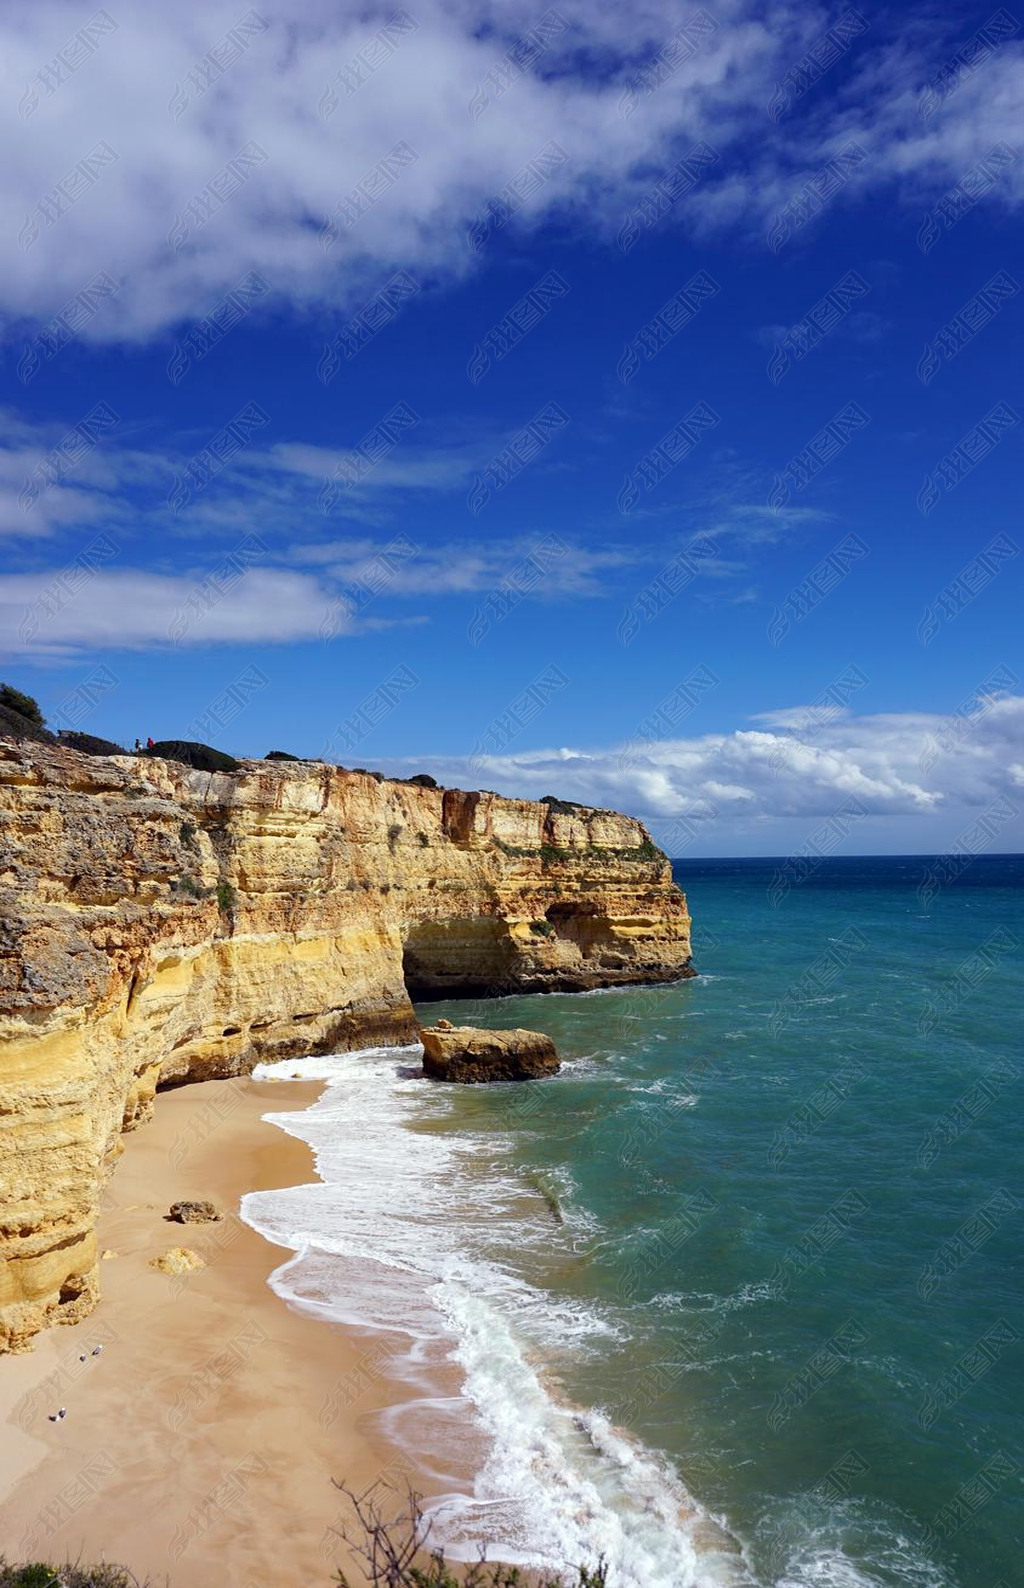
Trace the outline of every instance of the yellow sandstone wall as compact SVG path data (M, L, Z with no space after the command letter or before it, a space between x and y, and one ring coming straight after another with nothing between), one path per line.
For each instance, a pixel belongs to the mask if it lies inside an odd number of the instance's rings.
M638 821L602 810L559 812L534 802L385 781L317 763L247 762L237 774L211 774L147 757L90 758L64 748L0 739L0 1349L22 1348L37 1329L82 1316L97 1299L95 1220L99 1195L120 1150L121 1133L148 1118L158 1086L248 1072L257 1061L414 1039L412 996L584 988L673 979L689 973L689 915L667 863Z

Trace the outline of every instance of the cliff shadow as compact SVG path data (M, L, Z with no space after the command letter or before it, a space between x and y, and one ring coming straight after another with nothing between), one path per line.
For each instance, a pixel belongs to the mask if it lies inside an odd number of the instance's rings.
M403 939L403 974L409 998L414 1003L461 997L495 997L516 990L516 970L519 954L505 921L493 917L451 918L410 924Z

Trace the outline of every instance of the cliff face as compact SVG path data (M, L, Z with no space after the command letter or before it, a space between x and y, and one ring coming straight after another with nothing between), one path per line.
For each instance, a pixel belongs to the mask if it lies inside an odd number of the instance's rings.
M249 1072L256 1061L415 1039L410 996L564 989L673 979L689 972L689 915L666 861L633 819L601 811L554 812L534 802L388 782L314 763L247 763L240 774L210 774L146 757L91 758L60 748L0 739L0 1348L17 1348L44 1325L82 1316L96 1300L95 1216L100 1192L120 1149L120 1134L149 1116L157 1086Z

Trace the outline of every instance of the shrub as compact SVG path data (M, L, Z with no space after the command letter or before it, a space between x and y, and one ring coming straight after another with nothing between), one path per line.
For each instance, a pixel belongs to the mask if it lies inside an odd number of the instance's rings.
M393 824L389 826L387 835L389 848L393 853L397 841L403 830L402 824Z
M485 1557L457 1575L448 1568L442 1550L428 1548L431 1523L424 1515L420 1496L409 1489L405 1514L386 1522L373 1488L360 1495L344 1484L337 1485L354 1509L356 1521L353 1529L338 1528L338 1535L361 1564L360 1577L377 1588L608 1588L607 1568L602 1560L593 1569L581 1565L569 1579L557 1574L526 1575L518 1568L486 1563ZM337 1588L355 1588L343 1569L337 1570Z
M217 884L216 895L219 910L229 913L234 909L237 897L236 891L231 883L223 880Z
M209 892L192 878L187 876L178 879L177 885L178 891L186 893L198 899L205 898Z
M409 784L427 788L438 788L437 780L428 774L417 774L406 780Z
M540 803L547 805L552 811L563 814L570 814L586 808L577 802L562 799L552 795L542 797Z
M538 1574L481 1560L454 1573L447 1565L443 1551L428 1548L431 1523L423 1514L420 1496L409 1491L407 1513L386 1522L375 1494L385 1486L377 1485L360 1495L340 1483L338 1487L350 1503L356 1520L351 1525L332 1530L360 1563L358 1581L379 1588L608 1588L608 1572L603 1560L593 1567L581 1566L568 1576L543 1572ZM0 1556L0 1588L147 1588L147 1580L140 1579L126 1567L112 1564L90 1565L69 1562L58 1566L36 1562L17 1565ZM344 1569L338 1569L333 1580L340 1588L354 1588ZM286 1575L268 1569L265 1580L283 1581Z
M182 845L190 847L197 847L197 828L190 822L186 821L181 824L179 831L180 840Z
M91 756L104 756L125 755L129 752L116 743L90 734L69 730L59 732L59 740L62 745Z
M531 932L541 936L550 936L554 934L555 929L552 923L546 919L532 921L530 927Z
M158 742L144 751L148 756L172 760L185 764L195 769L210 772L232 772L239 769L240 763L233 757L210 746L198 742L171 740Z
M297 762L302 759L290 753L278 750L273 750L266 753L264 760L272 760Z
M429 847L430 841L428 836L425 832L419 831L416 836L418 841L422 847Z
M19 740L29 740L53 744L58 742L55 735L10 706L5 705L0 699L0 734Z
M0 1556L0 1588L145 1588L145 1584L125 1567L111 1564L88 1566L70 1562L58 1567L43 1563L13 1564Z
M45 725L45 719L36 700L7 683L0 683L0 705L18 714L33 726L41 728Z

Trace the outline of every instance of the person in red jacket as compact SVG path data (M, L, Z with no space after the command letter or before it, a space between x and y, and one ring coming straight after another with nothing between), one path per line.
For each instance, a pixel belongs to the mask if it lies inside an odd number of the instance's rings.
M152 736L147 736L147 748L151 749L155 746L155 742Z

